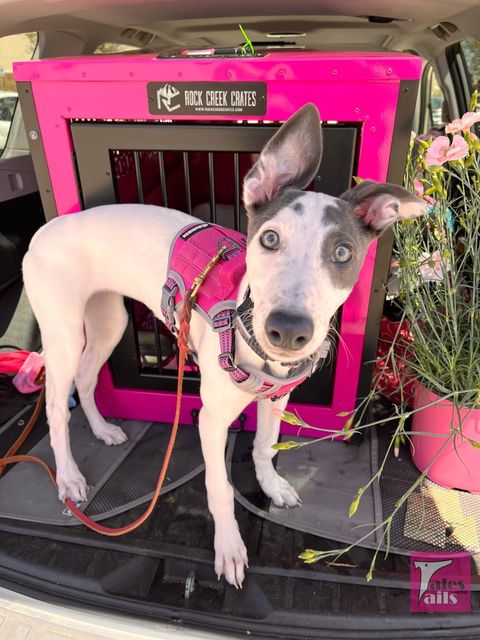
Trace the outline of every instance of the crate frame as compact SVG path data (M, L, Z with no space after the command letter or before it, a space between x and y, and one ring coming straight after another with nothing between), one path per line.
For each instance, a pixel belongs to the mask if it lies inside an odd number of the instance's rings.
M129 123L138 125L158 121L197 121L195 116L163 116L150 113L146 87L148 82L234 82L261 81L267 83L267 103L265 116L255 116L255 121L282 122L306 102L313 102L319 107L323 120L351 124L359 128L360 137L357 174L363 178L401 183L422 64L421 58L406 54L378 53L351 53L282 52L254 58L182 59L158 59L155 55L101 56L16 63L14 70L46 218L79 212L89 201L84 203L75 152L74 129L93 124L114 128ZM320 431L303 430L302 435L318 436L343 427L346 418L340 415L355 408L358 398L368 392L384 295L383 285L388 271L392 237L388 232L370 246L358 281L342 310L340 332L347 348L338 347L332 400L329 406L298 404L289 408L299 411L306 421L320 426ZM174 412L175 392L131 389L116 386L107 364L101 371L96 397L101 413L109 416L150 420L171 420ZM201 407L198 394L186 392L184 399L181 421L191 422L191 412ZM225 124L251 120L253 116L227 115L220 118ZM247 410L246 429L255 429L255 419L251 405ZM219 122L219 115L204 115L201 119L205 124ZM283 433L298 433L289 425L283 425ZM95 204L106 203L99 192Z

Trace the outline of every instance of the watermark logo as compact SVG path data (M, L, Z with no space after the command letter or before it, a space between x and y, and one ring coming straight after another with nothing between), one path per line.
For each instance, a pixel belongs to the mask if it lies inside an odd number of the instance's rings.
M465 612L471 609L470 587L471 581L471 560L468 554L443 553L412 553L410 557L410 569L411 583L410 598L411 612Z
M166 108L168 112L172 112L180 108L181 104L172 104L173 99L177 97L181 93L178 89L172 85L166 84L157 91L157 102L159 110L163 109L162 108L162 104Z

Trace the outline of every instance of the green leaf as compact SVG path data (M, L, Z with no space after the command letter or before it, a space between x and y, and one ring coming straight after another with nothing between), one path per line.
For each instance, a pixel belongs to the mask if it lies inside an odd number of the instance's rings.
M477 105L478 101L478 90L475 90L472 94L469 105L469 111L471 112L475 112L476 110Z
M472 439L468 439L468 440L472 447L479 449L480 449L480 443Z
M337 413L336 416L339 417L345 417L351 414L351 411L342 411L344 412Z
M298 418L298 416L289 411L285 411L282 417L282 421L283 421L295 426L301 426L305 424L305 423Z
M346 421L346 422L342 430L345 434L344 439L347 440L351 438L354 432L352 428L353 416Z
M363 486L358 489L357 495L356 497L352 502L349 508L349 517L352 517L356 512L358 508L361 498L366 490L366 486Z
M361 184L364 180L364 179L357 176L353 176L353 179L356 185L357 185Z
M287 450L291 449L298 448L303 445L301 445L301 443L293 441L287 441L278 443L272 445L272 448L276 450Z
M311 561L314 559L318 559L319 552L312 549L306 549L305 551L298 555L299 559L301 559L305 561Z
M372 580L373 574L373 568L370 568L370 569L366 575L366 579L368 583L369 582Z
M358 508L360 501L360 496L357 496L352 502L350 505L349 510L349 518L353 517L355 514Z

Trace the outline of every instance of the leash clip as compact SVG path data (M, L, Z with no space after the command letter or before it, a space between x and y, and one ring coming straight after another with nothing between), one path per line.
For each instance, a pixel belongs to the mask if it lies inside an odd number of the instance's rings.
M194 300L196 298L198 291L209 272L223 255L228 248L225 246L221 246L218 251L211 259L200 274L193 280L192 286L189 292L191 300Z

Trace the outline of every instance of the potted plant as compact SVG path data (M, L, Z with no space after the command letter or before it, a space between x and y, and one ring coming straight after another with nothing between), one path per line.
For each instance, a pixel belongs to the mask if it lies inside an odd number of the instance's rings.
M324 550L307 549L299 556L307 565L331 558L335 561L374 533L379 537L366 578L371 581L377 557L382 545L389 549L392 523L412 493L420 487L426 476L443 486L480 493L480 141L470 128L480 120L480 113L475 113L477 98L476 91L470 104L470 111L445 127L447 135L427 140L412 135L406 170L405 185L429 203L430 215L396 224L393 266L396 278L395 318L384 330L385 345L379 350L372 388L353 413L342 413L346 420L343 430L313 440L280 442L273 447L279 450L295 449L336 437L347 439L376 425L394 429L386 453L369 481L359 488L350 505L349 516L355 515L364 492L383 475L388 455L397 455L400 442L410 441L413 460L421 472L407 491L398 499L392 512L384 520L369 527L361 539L344 547ZM369 407L377 394L393 390L392 380L397 382L394 410L391 416L369 419ZM281 419L300 428L316 428L290 412L284 412Z
M446 126L446 135L427 140L412 140L406 173L406 185L430 203L430 215L411 223L407 221L396 227L395 258L398 266L399 294L412 339L404 342L404 356L408 363L409 376L415 378L411 443L412 456L416 466L435 482L444 486L480 493L480 347L480 141L472 131L473 124L480 121L480 113L475 113L478 96L474 93L468 113Z

